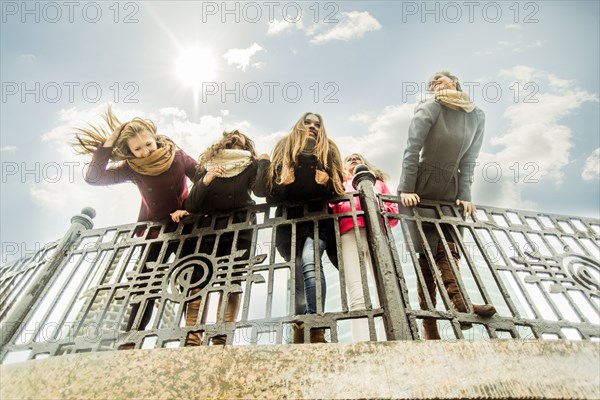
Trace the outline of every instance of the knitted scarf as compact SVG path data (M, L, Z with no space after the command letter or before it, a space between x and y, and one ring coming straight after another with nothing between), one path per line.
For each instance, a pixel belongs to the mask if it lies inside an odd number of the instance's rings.
M208 171L211 166L216 165L221 165L225 167L225 171L222 177L227 178L233 177L244 171L251 163L252 159L250 151L237 149L224 149L218 153L209 161L203 167Z
M176 144L166 136L158 135L156 140L158 148L147 157L143 158L134 158L126 160L127 164L136 172L143 175L153 176L157 176L168 170L171 166L176 153Z
M461 109L468 113L474 110L475 106L471 101L467 93L465 92L454 90L446 89L435 92L435 99L440 102L444 105L452 109L457 110Z

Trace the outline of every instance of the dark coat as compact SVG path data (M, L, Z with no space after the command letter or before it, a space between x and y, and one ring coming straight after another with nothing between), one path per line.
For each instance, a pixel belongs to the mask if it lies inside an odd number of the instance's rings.
M170 213L182 208L188 191L186 176L191 179L194 177L196 166L195 160L181 150L177 150L174 159L170 168L162 174L155 176L143 175L134 171L125 161L116 166L107 168L113 147L99 147L95 152L86 173L85 181L92 185L105 186L129 181L135 184L138 188L142 197L142 202L139 213L138 221L156 220L168 218Z
M226 178L216 177L207 187L202 180L208 171L202 169L194 178L194 183L184 204L185 209L190 213L204 215L216 212L233 212L233 224L238 224L246 222L255 223L254 219L248 221L249 216L246 208L255 204L251 196L255 186L257 175L258 163L255 159L245 170L233 177ZM214 254L218 257L230 254L233 245L234 231L221 233L219 237L218 248L214 250L217 234L204 235L199 252L209 254ZM248 250L240 259L249 259L252 242L253 230L239 230L236 250ZM220 220L215 222L214 229L218 230L227 228L227 223L223 220L223 226L219 225Z
M327 205L326 200L336 195L331 178L326 185L320 185L315 182L317 159L315 155L307 156L300 154L298 158L298 163L295 169L295 181L288 185L278 185L274 183L272 191L268 193L267 187L268 177L267 172L270 165L270 160L259 160L259 173L257 178L256 193L259 197L265 196L268 204L285 202L294 203L304 202L308 212L331 211ZM323 219L318 222L318 237L327 244L326 251L332 263L337 267L337 250L334 223L333 219ZM292 258L291 250L292 228L289 224L277 225L275 246L283 258L288 261ZM296 253L294 257L298 254L304 241L308 237L314 237L314 225L312 221L296 223ZM286 213L286 219L304 218L304 204L292 206L278 206L276 210L276 217L284 216L284 209Z

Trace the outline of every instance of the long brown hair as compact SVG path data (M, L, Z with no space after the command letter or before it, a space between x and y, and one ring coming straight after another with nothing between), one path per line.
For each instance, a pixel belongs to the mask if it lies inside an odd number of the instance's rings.
M283 185L291 173L293 175L297 166L298 156L304 147L308 138L308 131L304 124L304 122L308 115L314 115L318 118L321 125L316 140L314 153L317 159L317 170L325 171L332 180L334 189L337 194L344 194L343 181L343 167L339 150L337 146L332 140L328 138L322 116L312 112L306 112L295 124L289 134L279 140L272 153L271 162L268 173L268 180L267 184L269 192L271 192L274 184Z
M103 117L108 129L103 126L96 126L88 123L86 128L75 128L75 138L70 144L78 154L93 154L98 148L103 146L107 139L111 136L113 131L122 124L112 110L111 105L108 105ZM150 132L153 138L157 141L157 129L155 125L152 121L136 117L129 121L122 130L117 140L113 145L113 150L110 159L116 161L131 159L135 158L128 145L128 139L136 136L144 131Z

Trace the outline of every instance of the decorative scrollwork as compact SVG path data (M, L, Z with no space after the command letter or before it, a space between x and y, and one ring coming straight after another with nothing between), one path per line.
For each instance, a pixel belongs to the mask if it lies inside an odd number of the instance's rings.
M597 295L600 295L600 266L597 261L582 255L570 255L562 259L563 268L569 273L575 282Z

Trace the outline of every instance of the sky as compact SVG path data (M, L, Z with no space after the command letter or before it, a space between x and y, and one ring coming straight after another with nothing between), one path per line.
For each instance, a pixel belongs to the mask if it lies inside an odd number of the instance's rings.
M73 128L100 121L99 116L110 102L122 121L137 116L150 119L194 159L225 130L238 128L254 139L259 153L270 153L277 139L288 132L304 111L322 113L328 135L337 143L343 156L357 151L390 175L388 185L394 193L398 183L408 127L416 105L425 98L424 84L437 70L449 70L460 78L463 88L486 114L485 138L472 190L474 204L596 218L600 215L599 37L600 3L596 1L456 2L369 1L295 2L104 1L88 2L38 2L2 1L0 33L1 81L0 124L2 262L24 256L61 237L83 206L96 209L95 228L135 222L141 201L136 187L129 183L108 187L91 187L82 180L90 158L74 154L68 143L73 137Z

